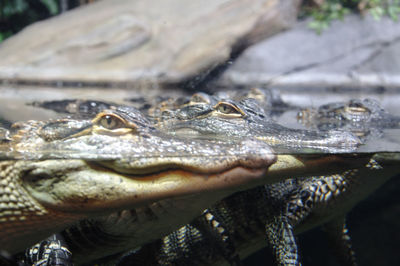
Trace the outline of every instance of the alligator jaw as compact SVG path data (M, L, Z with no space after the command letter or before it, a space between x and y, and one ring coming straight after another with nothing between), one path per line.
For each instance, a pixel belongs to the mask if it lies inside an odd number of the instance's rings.
M205 174L193 173L183 170L171 170L157 173L153 175L146 175L146 178L135 178L109 170L105 171L100 171L83 160L69 160L19 161L4 161L1 167L7 178L1 180L2 189L8 191L0 200L0 247L13 255L17 252L55 232L59 231L77 221L85 218L104 215L126 208L130 209L168 197L177 197L189 194L210 190L228 189L246 183L250 180L261 178L269 165L265 164L264 168L252 169L236 166L220 173ZM269 164L275 162L270 160Z
M119 173L105 169L82 160L57 160L48 165L46 161L34 163L36 168L26 177L25 188L34 199L47 208L55 209L70 212L94 215L108 210L115 211L127 208L133 208L146 203L168 197L178 196L211 190L228 189L262 177L268 167L256 169L250 169L239 166L217 173L205 174L192 172L185 170L169 170L146 175L145 177ZM57 167L62 164L70 164L71 168L60 177L56 175ZM39 176L41 180L37 182ZM43 179L47 176L48 180Z
M93 222L95 231L100 232L100 235L107 235L111 237L102 239L100 244L93 248L90 244L86 245L86 235L85 226L78 225L66 230L68 232L73 232L78 229L83 234L76 234L72 233L73 242L78 244L71 249L74 255L74 262L78 265L91 263L95 260L105 256L114 254L131 248L140 246L144 244L159 238L164 235L189 222L206 208L215 202L237 191L237 185L243 183L243 177L247 176L246 186L248 182L255 183L251 181L259 182L265 174L265 169L256 169L252 170L240 167L236 167L222 173L209 175L191 174L185 171L173 171L166 173L166 177L157 179L156 184L150 184L152 180L147 180L148 184L147 189L151 198L156 194L165 193L159 189L166 186L165 194L161 197L165 199L147 204L145 207L131 208L118 212L114 212L111 216L88 219ZM175 184L188 180L187 186L184 185L180 187L169 197L170 191L174 191ZM88 238L90 239L91 234L89 229ZM204 189L204 193L198 192ZM146 197L146 193L141 193ZM93 243L97 243L95 239ZM157 190L155 193L153 189Z

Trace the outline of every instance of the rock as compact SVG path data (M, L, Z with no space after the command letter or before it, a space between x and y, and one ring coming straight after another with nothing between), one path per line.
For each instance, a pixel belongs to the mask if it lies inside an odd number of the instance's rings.
M201 72L209 73L211 69L227 61L232 54L256 42L291 26L295 21L300 0L193 0L189 1L183 0L104 0L63 14L45 21L36 23L0 45L0 79L14 82L37 83L65 82L69 84L78 84L82 83L99 84L128 83L136 86L150 84L162 85L167 84L176 84L196 76Z
M251 84L267 85L285 87L313 87L317 88L324 87L339 87L343 88L350 87L356 88L373 87L396 88L400 87L400 24L384 16L379 22L368 16L363 18L356 15L349 15L342 21L336 21L325 31L320 36L307 27L308 21L300 22L290 30L259 43L247 49L235 62L219 81L220 84L227 86L234 84L238 85Z

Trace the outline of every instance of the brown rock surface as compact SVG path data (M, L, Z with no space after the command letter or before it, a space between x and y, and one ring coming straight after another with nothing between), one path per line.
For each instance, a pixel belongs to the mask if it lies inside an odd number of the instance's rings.
M62 81L66 82L113 83L121 82L135 84L174 84L217 66L229 59L232 52L280 31L292 25L296 18L297 7L300 1L284 0L166 0L162 1L150 0L104 0L91 5L68 12L48 20L34 24L0 45L0 80L39 82L47 82Z

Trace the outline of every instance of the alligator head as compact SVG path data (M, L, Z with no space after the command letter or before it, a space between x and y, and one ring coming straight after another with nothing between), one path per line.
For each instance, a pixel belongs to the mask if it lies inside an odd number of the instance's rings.
M196 100L175 109L165 110L160 114L158 126L164 130L177 135L205 135L226 138L226 136L233 138L253 138L262 140L272 146L287 149L292 153L298 150L302 152L307 148L313 148L329 152L348 152L354 150L361 142L357 137L348 132L337 132L333 131L325 132L287 128L273 121L265 112L256 99L250 98L245 98L238 102L231 100L215 100L216 98L207 98L203 97L204 101L199 101L196 94Z
M392 129L400 127L400 117L394 115L389 113L382 108L377 101L368 98L363 100L353 99L347 102L338 102L322 105L317 108L307 108L300 111L297 116L299 122L308 127L315 128L321 131L325 131L334 129L337 130L349 131L364 139L368 137L368 136L379 137L383 129L387 128Z
M127 107L119 107L112 110L104 110L91 120L64 119L51 121L32 121L14 124L10 140L1 145L9 147L4 154L9 160L0 161L0 247L12 253L16 252L74 222L90 217L103 216L119 210L137 207L164 198L181 196L203 191L223 189L243 184L262 175L269 166L277 159L268 146L256 141L222 141L203 139L191 139L173 138L158 131L135 109Z

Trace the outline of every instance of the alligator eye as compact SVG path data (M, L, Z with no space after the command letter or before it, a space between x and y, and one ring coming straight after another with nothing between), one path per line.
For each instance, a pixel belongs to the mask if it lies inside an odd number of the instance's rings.
M221 102L214 106L214 108L215 110L222 114L231 116L232 117L241 117L245 115L242 110L241 110L233 104L225 102Z
M98 123L103 127L107 129L114 129L124 127L124 123L118 118L114 116L108 115L106 115L100 119Z
M125 119L125 117L116 113L112 110L105 110L97 115L92 121L92 133L96 134L109 135L122 135L129 134L133 132L137 132L138 126L136 121L132 121L128 119Z
M120 128L125 128L129 127L122 118L117 115L108 113L107 112L103 112L99 114L98 114L96 118L93 120L93 124L95 124L103 128L108 130L112 130Z
M370 112L369 109L363 106L359 105L349 105L349 106L345 108L345 111L349 113L358 114L368 113Z
M370 117L371 111L361 103L354 101L352 101L344 108L342 116L347 120L352 121L365 121L369 119Z
M217 110L222 113L226 114L235 113L235 109L230 106L224 104L220 104L222 105L219 105Z
M209 104L210 102L210 96L204 93L197 93L193 94L190 100L190 102L195 103L205 103Z

